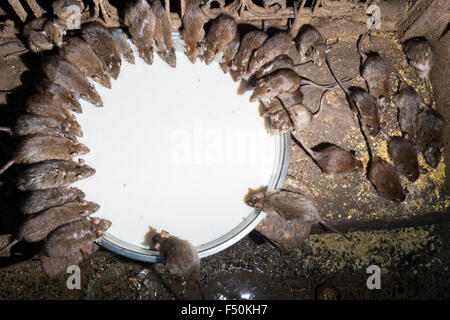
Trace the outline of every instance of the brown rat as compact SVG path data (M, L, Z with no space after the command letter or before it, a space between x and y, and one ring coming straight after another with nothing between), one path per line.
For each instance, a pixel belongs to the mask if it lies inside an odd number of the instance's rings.
M406 197L404 190L401 185L400 181L395 168L384 160L376 156L371 159L370 170L369 168L368 177L370 181L381 196L389 200L394 201L398 203L404 201Z
M64 87L71 92L85 100L94 104L99 107L103 107L103 103L98 93L93 85L89 83L89 82L85 75L76 67L60 56L56 55L48 55L43 58L41 66L48 79L55 83Z
M316 291L315 296L316 294L316 300L340 300L340 295L338 290L334 287L326 286L322 285L317 288Z
M307 126L311 124L313 120L319 116L322 109L323 101L326 95L329 91L329 88L321 94L318 107L316 111L312 112L305 106L302 104L298 104L294 105L295 120L296 122L295 127L298 132L303 131ZM289 109L289 104L292 103L292 96L284 100L281 98L284 106ZM287 103L283 101L287 101L288 105Z
M237 32L237 24L234 18L224 14L222 14L215 18L212 22L210 27L206 35L205 44L205 48L204 53L205 63L208 65L214 60L219 53L223 51L228 44L234 39Z
M85 75L107 88L111 88L111 81L109 76L107 75L102 62L92 49L91 46L81 39L77 37L70 37L64 41L64 45L58 51L59 55L78 68Z
M47 36L43 30L44 25L47 19L46 17L36 19L32 20L25 25L23 29L23 34L26 39L28 47L29 47L30 51L35 52L40 52L50 50L53 48L53 42Z
M296 51L294 41L290 33L281 32L271 36L266 40L262 46L255 50L249 64L248 72L251 76L257 71L264 65L275 59L277 57L281 55L287 55L293 47Z
M269 118L270 122L270 132L269 130L270 135L275 135L292 131L293 130L292 123L288 114L283 108L281 101L278 99L273 99L267 108L262 115L263 116ZM294 111L295 114L295 108Z
M300 147L305 150L307 154L311 157L325 174L336 174L353 172L363 167L362 162L351 153L335 145L327 143L316 146L316 151L314 151L306 145L300 135L300 134L304 127L300 127L306 123L308 125L308 121L297 119L297 115L293 112L292 107L287 107L286 110L288 113L294 126L295 132L291 132ZM323 93L320 104L322 105Z
M22 43L23 42L13 40L15 41L10 41L0 44L0 48L2 48L6 46L10 46L19 47L20 49L16 51L10 53L4 54L2 54L0 58L5 58L14 55L19 55L31 51L25 48L27 47ZM0 93L4 93L6 94L11 93L17 91L15 90L0 90Z
M230 65L236 55L240 45L240 34L238 30L235 35L235 38L227 45L223 51L223 55L221 64L220 65L224 73L228 72L230 68Z
M261 78L256 81L256 86L252 95L250 99L251 102L263 97L270 99L284 92L291 93L295 92L299 87L304 85L308 85L320 88L329 88L333 87L336 83L330 84L319 84L298 75L294 70L290 69L280 69L266 76Z
M132 50L130 45L128 41L128 38L124 31L120 28L110 28L111 35L112 35L115 41L120 53L125 60L126 61L131 64L135 64L135 58Z
M169 234L167 231L163 230L160 234L155 235L152 239L155 247L160 253L164 260L170 274L177 277L189 277L196 281L200 293L203 299L205 299L198 280L200 273L200 261L197 249L188 241Z
M256 85L256 81L263 77L272 73L280 69L294 69L295 66L293 61L289 56L285 55L280 55L270 62L264 65L255 73L249 78L248 82L250 87L254 87Z
M312 121L318 117L321 110L322 110L323 100L326 94L330 90L325 90L320 97L319 105L316 111L312 112L305 106L302 103L303 94L298 90L291 94L280 94L277 98L272 100L263 116L269 117L271 121L270 123L271 127L270 134L273 135L286 132L290 132L296 129L301 131L309 125ZM296 122L293 127L291 119L286 110L287 108L291 109L291 112Z
M15 126L13 131L11 128L4 127L0 127L0 131L5 131L11 134L11 135L15 134L21 136L33 135L38 134L54 136L60 137L64 137L74 141L76 140L75 134L69 130L69 128L62 123L52 118L48 117L31 114L26 114L17 118Z
M254 51L262 46L269 36L266 32L262 31L250 31L243 36L237 53L231 64L230 70L232 70L233 80L237 81L241 80L247 71L250 60Z
M64 21L59 19L49 18L44 17L32 20L25 25L23 30L23 34L27 41L28 46L31 52L39 52L53 49L54 44L59 47L62 45L62 39L66 32L66 25Z
M371 37L370 31L360 36L357 46L358 52L363 60L360 69L361 75L366 81L368 85L370 93L378 99L380 104L383 108L389 106L391 102L391 89L392 85L391 76L392 70L391 66L387 64L384 58L377 52L370 52L366 53L362 52L361 47L364 38L368 33Z
M54 207L60 206L66 203L76 201L80 201L84 199L85 193L77 188L74 187L70 188L54 188L42 190L32 191L28 193L22 202L21 209L21 213L28 215L32 214Z
M299 30L299 32L295 40L296 47L300 55L302 65L303 64L311 61L315 64L320 67L325 63L326 54L330 51L330 47L326 45L325 41L322 35L316 28L311 25L305 24Z
M256 209L271 213L275 213L289 220L299 220L305 223L314 224L319 224L330 230L339 234L348 240L351 240L341 232L329 226L322 218L314 202L305 196L295 192L282 190L272 190L270 191L252 193L246 200L248 205Z
M173 45L172 32L172 26L166 11L162 5L160 0L151 0L151 7L156 19L154 34L154 38L159 50L159 54L163 60L167 62L171 67L176 68L176 57L175 50Z
M50 257L63 257L74 253L83 248L87 245L95 241L98 241L111 225L110 221L103 219L94 218L90 219L82 219L66 224L51 232L44 241L44 252Z
M183 39L186 45L186 53L189 59L194 64L198 55L199 47L200 42L202 41L205 35L204 24L209 20L204 13L200 8L201 0L186 0L184 14L182 18L182 23L183 27L182 34Z
M169 236L168 232L163 230L160 234L153 236L153 242L155 247L161 254L164 259L170 274L178 277L189 276L196 273L199 273L200 269L200 262L196 248L188 241L180 239L174 236Z
M428 106L419 113L417 120L417 127L418 125L416 144L418 151L422 152L427 162L431 167L436 168L439 164L444 147L444 143L442 140L443 136L443 132L446 122L438 111Z
M282 55L275 58L275 59L261 67L258 71L251 76L248 81L248 87L255 87L258 80L278 70L283 69L291 69L295 72L295 67L297 66L289 56L285 55ZM344 77L341 81L345 82L343 83L353 80L349 77ZM332 85L325 85L326 88ZM336 83L332 84L333 85Z
M388 150L390 158L394 165L396 169L398 174L405 176L412 182L416 181L420 173L416 150L412 143L408 140L402 137L396 136L391 137L381 130L381 132L388 142Z
M92 202L82 201L84 202L73 202L67 203L61 206L51 208L27 218L20 227L17 238L5 247L0 250L0 251L7 250L18 242L22 240L33 243L38 242L45 239L49 234L51 232L59 227L71 222L76 221L97 211L101 207L97 204Z
M61 123L64 129L71 134L81 137L83 133L79 124L74 116L70 112L66 105L57 96L53 96L43 93L37 93L27 99L26 104L26 111L32 114L51 118Z
M424 80L427 88L430 100L430 105L432 105L433 98L431 90L429 84L430 79L429 75L436 62L436 56L435 49L427 39L423 37L415 37L409 39L403 43L403 50L408 59L408 63L414 68L415 68L420 78Z
M81 160L77 163L71 160L49 160L31 165L22 170L16 182L17 188L22 191L31 190L31 191L62 187L66 187L73 183L89 177L95 174L96 170L86 165Z
M91 46L93 50L99 57L102 61L104 65L106 71L108 75L112 77L113 79L117 79L120 73L121 61L119 50L111 34L108 29L98 22L89 22L82 25L82 36L83 40L87 42Z
M379 108L378 101L368 92L364 89L360 87L354 87L346 88L340 79L339 79L331 65L327 57L326 58L326 62L332 75L335 79L344 92L345 94L351 110L353 111L356 123L359 125L358 116L367 126L371 136L376 136L381 128L380 121Z
M317 164L324 174L332 174L349 173L359 169L363 167L362 162L349 152L335 145L326 143L327 144L321 144L315 147L317 151L314 151L306 145L298 133L294 135L299 144Z
M278 97L281 101L285 107L288 107L301 104L303 103L303 94L301 90L301 88L300 88L295 91L291 93L281 93ZM328 90L323 91L327 93Z
M146 0L136 0L133 2L129 3L125 12L125 16L124 21L126 25L134 43L138 49L139 55L146 63L151 65L153 62L153 39L155 28L156 18L150 6Z
M44 135L32 135L27 137L21 142L12 159L0 169L0 175L11 166L16 163L29 164L35 163L47 160L69 160L74 156L81 155L91 152L84 144L74 142L66 138Z
M34 83L34 87L38 92L48 94L54 96L62 102L67 105L70 110L77 113L82 113L81 105L75 97L66 88L51 81L45 78L42 78Z
M414 89L405 82L401 81L399 90L391 97L397 106L399 111L398 114L398 120L400 128L405 138L413 142L415 141L417 132L417 119L420 105L422 105L422 101Z
M368 129L364 122L358 116L361 131L367 145L370 160L368 164L368 178L377 191L379 195L386 199L399 203L405 200L406 196L405 191L400 183L400 179L395 168L383 159L375 155L370 138L368 133Z
M46 35L48 39L58 47L61 47L63 44L63 38L65 34L66 36L66 24L64 20L56 18L48 18L44 24L43 29L43 30Z

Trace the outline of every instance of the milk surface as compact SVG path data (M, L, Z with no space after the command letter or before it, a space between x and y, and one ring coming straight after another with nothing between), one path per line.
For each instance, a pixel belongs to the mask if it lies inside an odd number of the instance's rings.
M147 65L135 52L136 64L132 65L124 61L117 81L112 80L112 88L108 89L94 83L104 103L104 108L98 108L80 99L84 113L76 116L84 132L84 137L78 140L90 148L91 152L81 157L97 171L95 175L74 185L86 192L86 199L101 204L100 210L93 215L113 221L108 234L135 246L146 248L145 237L151 226L159 231L163 229L198 246L217 239L239 225L253 210L243 202L249 188L255 189L268 184L273 170L275 159L275 139L268 134L264 125L264 120L259 114L259 102L249 103L250 91L242 95L237 94L239 83L233 82L229 74L224 74L216 61L207 66L199 60L193 65L182 52L177 52L177 69L171 68L155 53L153 66Z

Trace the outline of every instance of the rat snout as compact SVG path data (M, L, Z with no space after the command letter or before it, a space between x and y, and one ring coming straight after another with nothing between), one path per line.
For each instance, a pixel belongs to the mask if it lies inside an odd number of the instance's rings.
M112 224L112 222L108 220L104 219L102 219L100 223L100 226L103 232L104 232L110 228Z
M98 204L93 202L89 202L88 204L89 212L93 213L98 211L99 210L101 206Z
M255 88L253 93L249 100L250 102L254 102L255 101L259 98L263 96L266 91L266 89L265 85L262 85L262 82L258 82L258 86Z
M172 49L171 51L167 51L165 55L165 59L169 65L170 66L174 68L176 68L176 55L174 50Z
M411 173L409 173L406 175L409 180L413 182L417 180L418 176L418 171L416 175L416 173L409 172Z
M207 48L204 55L205 63L207 65L208 65L214 60L215 56L215 55L211 49Z
M260 192L259 192L252 194L246 199L246 203L250 206L258 210L263 210L263 205L264 193Z
M86 154L90 152L90 149L86 146L84 144L78 143L80 144L76 144L74 150L75 148L74 153L77 155L82 155Z
M96 171L95 169L88 166L89 165L84 165L79 168L79 172L77 173L76 177L80 179L92 176L96 173Z
M111 89L111 81L108 75L106 74L102 74L100 75L96 75L94 80L98 81L100 84L109 89Z
M195 63L198 55L198 49L196 48L186 47L186 53L188 57L191 62L191 63Z
M363 164L362 161L355 159L355 170L357 170L361 168L363 168Z

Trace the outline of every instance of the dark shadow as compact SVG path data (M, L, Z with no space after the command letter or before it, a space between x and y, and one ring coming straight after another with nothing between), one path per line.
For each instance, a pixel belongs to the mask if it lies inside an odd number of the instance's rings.
M248 234L248 236L252 242L253 242L257 245L261 245L267 242L266 238L258 232L255 229Z

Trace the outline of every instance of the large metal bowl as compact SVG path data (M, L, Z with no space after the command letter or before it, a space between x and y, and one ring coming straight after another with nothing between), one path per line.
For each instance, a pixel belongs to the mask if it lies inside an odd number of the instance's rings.
M240 224L221 237L215 240L197 247L200 258L206 257L219 252L233 245L249 233L265 218L266 214L261 211L249 209L250 213ZM281 188L286 177L290 156L290 138L289 134L282 134L275 137L275 159L271 176L268 179L267 185L269 190ZM99 244L110 251L129 258L141 261L150 262L162 262L159 252L146 249L127 243L107 233L101 239ZM178 33L174 33L173 37L176 50L184 53L184 42L180 37Z

